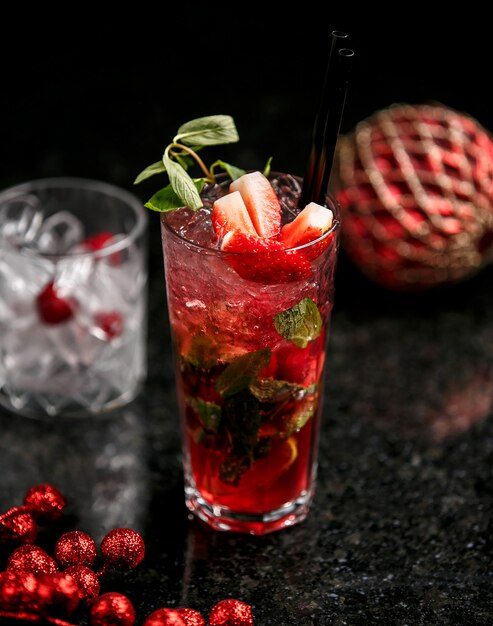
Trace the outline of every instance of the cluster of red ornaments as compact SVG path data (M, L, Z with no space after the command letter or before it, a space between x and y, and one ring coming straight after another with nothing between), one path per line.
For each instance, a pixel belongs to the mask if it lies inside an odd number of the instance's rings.
M29 489L21 506L13 507L0 516L0 551L4 546L12 550L7 560L5 571L0 571L0 617L56 626L72 626L83 616L89 615L91 626L135 626L136 612L132 603L124 594L109 591L100 595L100 579L107 571L128 571L138 566L145 556L145 544L140 534L129 528L115 528L105 535L98 548L90 535L80 530L63 533L56 542L52 556L36 544L39 526L54 521L62 516L66 505L66 498L52 485L42 484ZM224 599L214 605L208 617L208 626L253 626L253 617L250 605L235 599ZM158 608L143 621L143 626L206 626L206 622L200 612L189 608Z

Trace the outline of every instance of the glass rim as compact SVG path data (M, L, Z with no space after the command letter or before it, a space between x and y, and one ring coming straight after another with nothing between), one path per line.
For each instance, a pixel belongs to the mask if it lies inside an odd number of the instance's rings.
M114 233L122 236L116 241L96 250L84 250L68 253L46 253L29 247L28 243L23 241L13 244L18 252L48 259L68 259L86 257L106 257L126 249L145 232L148 222L148 214L143 204L136 195L127 190L112 183L92 178L69 176L49 177L39 178L19 183L0 190L0 208L7 203L35 191L54 189L84 189L102 194L109 197L115 197L131 208L136 218L135 223L130 231L123 233Z
M333 211L333 222L331 228L318 238L303 244L294 247L274 251L282 254L295 251L305 251L320 243L340 229L341 224L340 209L340 205L332 193L328 192L325 195L326 203L323 205ZM223 250L219 248L213 248L191 241L173 229L166 219L167 212L163 212L160 217L161 224L166 231L176 239L182 242L191 248L199 249L203 253L233 256L246 254L244 252L238 251ZM263 250L256 253L248 253L251 254L264 254L269 251ZM301 180L299 176L291 175L294 178ZM276 171L271 174L283 174ZM179 207L177 210L189 207Z

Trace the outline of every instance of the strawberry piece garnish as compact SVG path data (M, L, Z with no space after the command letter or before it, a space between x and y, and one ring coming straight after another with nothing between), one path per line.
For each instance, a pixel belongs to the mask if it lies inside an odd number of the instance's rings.
M219 198L214 202L211 217L214 231L217 235L222 237L226 233L232 231L240 231L254 235L258 235L248 212L247 208L239 191L235 191Z
M62 323L72 318L77 307L77 302L73 299L69 299L62 297L58 294L57 290L53 281L50 281L38 295L36 299L36 304L39 316L42 322L46 324L53 325Z
M332 227L333 221L333 214L331 210L314 202L310 202L292 221L284 225L280 231L279 240L283 242L287 248L292 248L305 245L321 237ZM327 237L312 246L308 246L302 250L303 254L310 260L317 258L329 244L331 237Z
M267 177L261 171L255 171L243 175L235 180L230 185L230 192L239 191L245 204L256 232L261 237L272 237L279 234L281 222L281 206L276 194Z
M115 311L109 311L107 312L99 312L95 314L93 318L96 325L103 330L107 337L110 340L121 335L123 328L123 319L119 312Z
M269 284L286 283L308 278L311 272L310 262L296 250L289 250L279 241L272 239L266 239L239 232L230 232L223 238L222 250L234 253L227 256L227 261L241 277L251 281Z

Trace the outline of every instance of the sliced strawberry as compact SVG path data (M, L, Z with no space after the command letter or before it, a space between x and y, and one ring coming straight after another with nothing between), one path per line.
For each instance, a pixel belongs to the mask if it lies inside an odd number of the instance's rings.
M292 221L284 225L280 232L279 238L287 248L291 248L307 244L319 238L331 228L333 223L333 214L331 210L314 202L310 202ZM320 255L330 242L331 238L327 238L311 247L304 248L303 252L308 259L312 260Z
M324 333L322 332L319 337L310 342L306 348L301 348L289 342L283 345L275 352L277 367L275 377L282 380L303 385L305 387L318 382L321 364L323 365L324 355Z
M280 203L275 192L266 176L259 171L255 171L246 174L233 181L230 185L230 192L239 191L243 199L253 224L257 233L260 237L272 237L279 234L281 222L281 208Z
M211 216L214 232L219 236L224 236L227 232L234 231L238 231L248 233L252 235L258 235L251 219L244 201L239 191L234 191L221 197L214 202Z
M242 278L256 282L268 284L286 283L308 278L311 272L310 262L296 250L289 250L279 241L272 239L266 239L239 232L230 232L223 238L222 250L234 253L227 256L227 261Z
M39 316L42 322L49 325L55 325L69 320L74 315L77 305L76 300L67 299L59 296L53 281L50 281L38 295L36 300L36 304Z

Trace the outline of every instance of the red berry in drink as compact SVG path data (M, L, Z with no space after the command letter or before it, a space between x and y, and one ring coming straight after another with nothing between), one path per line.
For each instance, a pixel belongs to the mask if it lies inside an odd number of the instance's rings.
M70 299L60 296L56 288L54 281L50 281L38 295L36 299L36 304L39 316L43 323L51 325L59 324L69 320L73 317L78 304L74 299Z
M104 311L94 314L94 321L97 326L103 330L109 340L113 339L121 335L123 330L123 321L122 317L118 311L111 311L103 312Z
M222 249L233 253L226 258L229 263L241 277L251 281L269 284L286 283L308 278L311 272L311 266L305 256L297 251L290 251L280 242L274 239L267 239L249 235L241 232L232 232L227 234L223 241Z
M82 250L87 251L97 252L114 243L114 233L107 231L101 231L86 238L82 243ZM109 262L113 265L118 265L122 263L121 255L118 251L109 255Z

